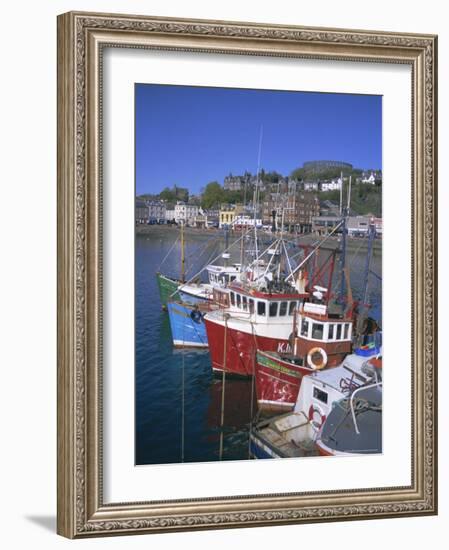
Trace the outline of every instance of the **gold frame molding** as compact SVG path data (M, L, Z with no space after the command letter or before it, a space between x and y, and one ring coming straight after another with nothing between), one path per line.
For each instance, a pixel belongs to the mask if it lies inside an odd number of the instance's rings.
M57 529L59 534L72 538L92 536L223 528L437 514L437 306L436 297L437 205L436 176L437 157L437 36L429 35L331 29L230 22L71 12L58 16L58 512ZM404 487L265 495L135 503L104 504L102 494L102 294L101 63L103 47L124 47L248 55L409 64L412 70L412 271L412 453L412 485Z

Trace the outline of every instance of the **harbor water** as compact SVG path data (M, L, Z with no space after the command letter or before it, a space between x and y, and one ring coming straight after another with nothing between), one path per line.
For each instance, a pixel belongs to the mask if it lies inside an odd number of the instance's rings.
M173 350L168 314L161 309L155 273L163 261L162 273L179 278L180 260L179 230L165 226L146 233L136 235L135 266L135 460L137 465L248 459L248 433L250 422L257 408L253 381L226 378L224 397L223 422L221 426L222 404L222 378L212 375L208 350ZM187 277L192 276L224 250L224 239L217 240L215 231L187 235L186 241ZM348 249L347 258L350 269L350 280L355 300L360 297L367 249L357 239ZM381 322L381 284L374 276L370 281L370 315ZM374 272L381 276L381 251L376 249L370 266ZM237 246L234 259L238 260L239 251Z

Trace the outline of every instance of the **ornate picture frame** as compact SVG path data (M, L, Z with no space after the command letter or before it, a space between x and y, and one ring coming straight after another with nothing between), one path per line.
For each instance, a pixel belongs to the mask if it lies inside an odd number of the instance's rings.
M58 533L69 538L111 535L287 524L326 521L428 515L437 514L437 217L437 36L428 35L281 26L246 23L71 12L58 16ZM412 330L411 485L313 492L209 497L201 499L154 500L150 493L146 502L104 502L103 457L103 253L102 62L103 51L107 47L228 54L356 62L402 64L411 67L412 100L411 187L412 244L410 274L412 281Z

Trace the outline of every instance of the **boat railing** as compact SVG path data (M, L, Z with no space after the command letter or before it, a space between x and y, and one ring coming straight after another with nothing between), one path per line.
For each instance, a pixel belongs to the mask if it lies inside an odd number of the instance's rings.
M355 390L354 391L351 396L350 401L350 409L355 429L355 430L358 436L360 433L357 422L354 409L354 398L355 394L361 392L359 391L364 390L382 386L382 382L377 382L372 384L362 386Z

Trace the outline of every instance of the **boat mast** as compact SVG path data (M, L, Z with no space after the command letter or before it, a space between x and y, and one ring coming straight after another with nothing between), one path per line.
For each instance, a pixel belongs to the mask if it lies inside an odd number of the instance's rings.
M261 151L263 135L263 124L260 128L259 143L258 158L256 183L255 185L253 197L253 203L254 215L253 219L254 227L255 249L255 255L256 259L259 255L258 248L257 225L256 223L257 215L258 198L259 190L260 168L261 155Z
M185 284L185 260L184 241L184 223L182 219L181 222L181 282Z

